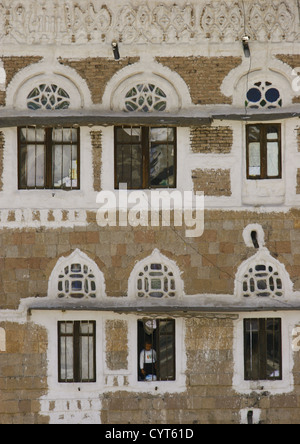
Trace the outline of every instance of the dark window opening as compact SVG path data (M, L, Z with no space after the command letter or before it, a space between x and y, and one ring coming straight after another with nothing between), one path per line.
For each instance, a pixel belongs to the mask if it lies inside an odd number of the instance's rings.
M147 319L138 321L138 377L139 381L175 381L175 320L165 320Z
M119 190L120 184L127 184L127 189L175 188L176 188L176 128L148 127L115 127L115 188Z
M267 179L280 179L282 176L281 142L281 124L259 124L257 125L247 125L247 178L256 180Z
M58 323L58 381L64 383L69 383L84 382L82 383L96 382L96 360L95 356L96 346L96 321L63 321Z
M244 354L245 376L245 380L282 380L282 344L281 319L275 318L271 318L269 319L244 319Z
M254 248L259 249L259 244L257 238L257 233L255 230L251 232L251 237Z
M18 181L19 189L56 189L73 190L80 189L80 128L62 128L20 127L18 131Z

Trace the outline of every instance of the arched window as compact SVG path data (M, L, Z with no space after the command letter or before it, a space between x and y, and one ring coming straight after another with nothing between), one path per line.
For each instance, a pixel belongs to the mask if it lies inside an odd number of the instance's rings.
M258 263L250 266L247 272L244 276L243 281L243 296L246 297L256 296L259 297L282 297L284 289L283 288L283 283L278 270L274 264L268 263Z
M60 299L69 299L80 300L84 299L91 300L101 297L104 293L104 279L103 275L95 263L86 255L79 250L77 250L67 258L64 257L59 260L51 275L49 283L49 296Z
M259 81L254 84L247 92L246 97L246 101L245 103L248 108L257 109L261 108L272 109L282 107L282 100L280 92L276 87L274 87L272 83L267 81L263 82Z
M72 263L68 265L62 269L59 275L58 284L58 297L61 298L69 297L74 298L96 298L96 287L95 276L93 270L87 265L83 262L84 263Z
M271 255L267 248L259 246L259 251L253 256L241 265L237 274L236 281L236 295L240 298L260 298L267 299L271 298L276 299L288 299L292 291L293 286L285 267Z
M110 81L103 96L103 104L107 104L112 111L129 112L142 112L146 113L157 112L177 112L183 107L187 107L191 105L190 93L186 84L176 73L165 67L156 63L150 64L147 70L143 64L137 63L129 66L118 72Z
M164 256L158 250L154 250L151 256L140 262L136 265L131 275L129 293L140 299L145 299L149 298L154 299L173 299L181 296L183 291L183 287L178 268L175 263Z
M55 110L68 109L70 105L70 97L68 93L62 88L55 84L48 84L44 83L37 86L28 94L27 99L27 108L33 110Z
M169 267L161 263L153 261L142 268L144 269L140 271L137 283L138 296L142 298L143 297L151 297L155 298L170 297L175 297L176 293L176 286L175 281L174 274Z
M167 107L167 97L164 91L156 85L151 83L139 83L128 91L125 97L125 103L124 110L131 112L135 111L146 112L161 111L165 111Z

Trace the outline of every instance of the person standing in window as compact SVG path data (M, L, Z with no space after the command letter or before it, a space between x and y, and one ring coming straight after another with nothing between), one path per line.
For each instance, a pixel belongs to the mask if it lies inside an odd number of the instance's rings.
M146 341L144 346L145 348L141 351L140 356L140 369L145 381L155 381L157 380L156 373L156 361L157 357L156 352L152 347L152 343L150 341Z

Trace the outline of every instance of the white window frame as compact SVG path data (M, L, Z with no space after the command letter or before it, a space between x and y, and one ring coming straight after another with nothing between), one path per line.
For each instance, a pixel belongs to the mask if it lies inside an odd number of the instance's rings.
M292 344L290 338L290 329L288 320L286 316L277 312L255 312L243 313L239 315L239 318L235 325L234 332L234 336L233 353L234 363L233 388L236 392L244 394L250 394L254 391L263 392L267 391L273 394L287 393L293 390L292 359ZM282 328L282 380L276 380L272 381L268 380L250 381L245 381L244 370L244 319L281 318Z

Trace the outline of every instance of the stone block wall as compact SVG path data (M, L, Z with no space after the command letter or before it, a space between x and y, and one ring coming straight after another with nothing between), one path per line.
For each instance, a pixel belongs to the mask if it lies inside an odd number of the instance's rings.
M0 353L0 424L39 424L48 423L49 419L40 414L40 397L44 395L47 391L47 349L48 343L47 334L44 329L29 322L23 325L6 321L8 322L0 322L0 327L4 329L6 336L6 350Z

